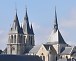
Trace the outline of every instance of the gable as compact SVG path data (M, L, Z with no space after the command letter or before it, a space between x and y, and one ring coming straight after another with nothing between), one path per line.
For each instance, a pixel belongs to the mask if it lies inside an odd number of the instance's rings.
M38 51L37 54L37 55L41 56L42 54L46 55L48 52L44 46L43 44Z

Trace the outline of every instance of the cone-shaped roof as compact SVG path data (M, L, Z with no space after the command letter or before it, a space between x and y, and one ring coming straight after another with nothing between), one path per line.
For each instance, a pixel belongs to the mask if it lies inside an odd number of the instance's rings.
M58 29L55 33L54 31L53 29L53 31L50 38L50 42L51 42L55 44L66 44L66 43L63 38L59 30Z
M56 11L56 7L55 9L55 19L54 24L54 28L51 34L50 41L50 42L55 43L62 44L66 44L66 43L63 38L58 28L57 16Z
M26 10L26 14L24 18L23 25L23 30L24 34L30 34L30 29L28 17L27 11L27 7Z
M11 31L14 33L22 33L19 22L17 14L17 10L15 16L13 23L12 28L11 26Z
M56 9L55 7L55 15L54 26L54 31L56 32L58 28L57 16Z

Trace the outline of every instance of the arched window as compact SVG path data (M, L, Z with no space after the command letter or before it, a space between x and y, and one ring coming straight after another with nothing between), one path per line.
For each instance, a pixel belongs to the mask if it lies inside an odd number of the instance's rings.
M62 60L62 55L61 58Z
M13 35L11 35L11 39L10 43L13 43Z
M66 59L68 59L68 56L66 56Z
M16 35L14 35L14 43L16 43Z
M42 60L45 61L45 57L43 53L41 55Z
M19 35L19 43L22 43L22 35Z
M57 55L56 57L56 61L57 61Z
M26 36L24 36L24 41L26 44Z
M31 44L31 36L28 37L29 41L30 46Z
M43 56L43 61L45 61L45 56Z
M9 36L8 43L11 43L11 36Z

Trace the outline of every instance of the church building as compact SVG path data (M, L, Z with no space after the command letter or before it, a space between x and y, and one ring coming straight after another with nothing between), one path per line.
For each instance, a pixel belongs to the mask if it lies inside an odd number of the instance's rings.
M32 49L35 44L34 38L34 34L32 26L32 23L30 27L28 18L27 9L26 11L26 15L24 17L23 23L20 27L19 19L18 21L17 11L12 25L12 27L10 29L8 42L7 47L7 54L15 54L20 55L26 53L28 53L31 49L31 47Z
M55 17L53 29L50 35L50 36L49 40L45 43L41 45L35 45L34 31L33 30L32 23L30 26L29 21L27 10L26 8L26 14L25 14L23 22L21 26L20 25L19 20L17 14L17 10L15 16L15 17L13 21L13 23L10 29L9 33L8 37L9 35L7 46L3 52L2 54L7 55L15 55L22 56L20 55L31 56L29 55L33 56L37 56L43 60L41 61L74 61L74 60L76 61L76 46L72 46L67 43L66 42L63 38L60 32L58 25L57 17L56 8L55 11Z

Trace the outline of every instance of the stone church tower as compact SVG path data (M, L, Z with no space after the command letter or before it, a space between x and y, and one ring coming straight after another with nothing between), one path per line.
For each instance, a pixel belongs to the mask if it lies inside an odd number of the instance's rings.
M7 54L14 54L18 55L27 53L27 51L28 53L30 49L35 45L34 40L34 34L33 30L32 25L30 27L28 19L27 11L26 9L26 14L24 18L23 24L24 25L20 26L17 14L17 11L15 17L15 18L13 22L13 24L11 28L9 33L9 37L7 45Z
M35 45L34 36L34 34L32 25L32 23L30 27L29 22L27 11L27 8L26 10L26 14L24 18L22 26L24 35L25 47L26 51L24 52L28 53L31 48Z

